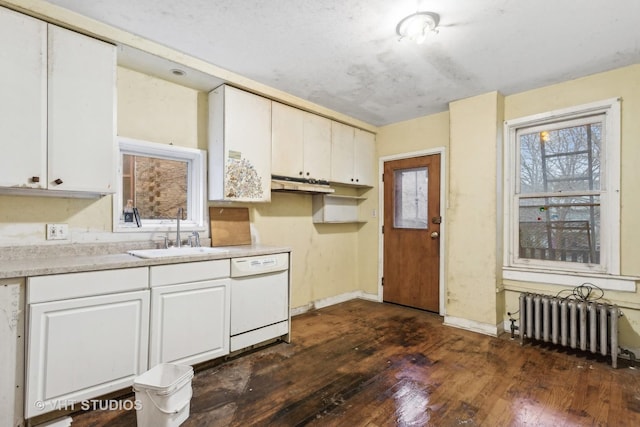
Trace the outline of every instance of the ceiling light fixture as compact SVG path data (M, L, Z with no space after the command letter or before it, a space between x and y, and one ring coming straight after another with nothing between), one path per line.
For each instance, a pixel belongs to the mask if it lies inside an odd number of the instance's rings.
M173 68L175 69L171 69L170 71L173 75L181 77L182 76L186 75L186 73L184 70L177 68Z
M420 44L424 42L429 32L433 32L437 33L436 27L437 28L439 21L439 15L432 12L416 12L402 19L398 24L396 28L396 32L400 36L399 40L408 39L418 44Z

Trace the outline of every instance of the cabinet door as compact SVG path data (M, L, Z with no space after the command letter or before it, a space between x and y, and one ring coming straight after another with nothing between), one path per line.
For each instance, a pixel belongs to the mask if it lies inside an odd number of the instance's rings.
M209 135L210 139L209 154L209 191L211 200L261 202L270 201L271 190L271 100L228 86L224 85L211 92L209 101L211 117Z
M149 290L35 304L29 305L29 327L25 413L28 418L58 409L66 403L88 399L131 386L135 377L147 370L149 311Z
M152 315L149 365L154 366L159 363L178 363L191 365L229 354L230 296L230 278L192 283L152 288Z
M332 121L331 128L331 181L338 183L353 184L355 180L354 173L354 128L344 124Z
M0 136L0 147L2 151L0 158L0 187L24 186L38 188L45 188L47 179L46 172L46 77L46 23L0 7L0 40L4 41L0 50Z
M356 184L366 186L374 186L376 181L375 148L375 135L372 133L358 129L355 129L354 142L354 165Z
M329 181L331 176L331 120L311 113L304 113L304 164L305 178L310 178L318 180Z
M116 153L115 132L115 47L111 45L53 25L49 25L49 69L48 104L48 189L99 192L113 192L115 188ZM57 185L56 180L62 181Z
M304 178L303 149L303 145L305 117L305 113L299 109L293 108L283 104L272 102L272 174L282 176Z

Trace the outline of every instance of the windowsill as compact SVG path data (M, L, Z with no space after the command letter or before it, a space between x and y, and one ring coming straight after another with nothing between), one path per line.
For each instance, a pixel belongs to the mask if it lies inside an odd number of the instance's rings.
M128 223L121 223L116 226L113 231L115 233L157 233L175 233L177 229L175 222L172 224L158 224L146 225L144 223L141 227L137 227L137 225ZM190 232L194 231L203 232L207 230L205 226L199 225L192 223L181 223L181 232Z
M602 289L607 290L627 292L636 292L636 283L640 278L636 277L576 272L562 271L534 270L519 268L507 267L503 267L502 271L503 275L503 279L524 282L547 284L564 286L572 288L587 283L592 284Z

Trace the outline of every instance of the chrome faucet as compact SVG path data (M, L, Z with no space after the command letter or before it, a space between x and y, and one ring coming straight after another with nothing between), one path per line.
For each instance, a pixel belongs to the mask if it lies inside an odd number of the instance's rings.
M180 225L181 218L183 214L183 208L179 206L177 213L177 219L176 217L177 223L176 222L177 227L175 246L176 247L181 247Z

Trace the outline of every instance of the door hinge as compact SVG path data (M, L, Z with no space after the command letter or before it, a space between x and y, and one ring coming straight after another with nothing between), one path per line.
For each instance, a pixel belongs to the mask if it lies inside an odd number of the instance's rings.
M384 234L384 226L385 225L381 226L381 233Z
M381 181L384 182L384 173L382 173L381 177Z
M381 286L384 286L384 277L382 277L381 280Z

